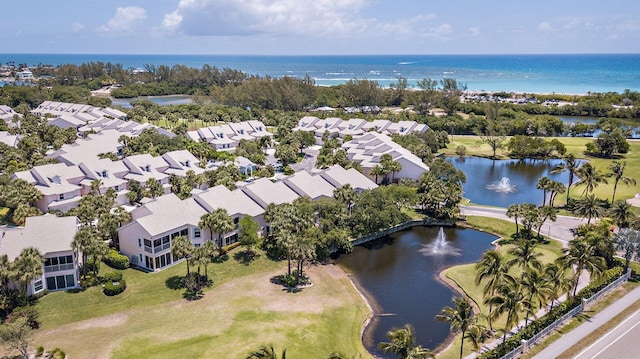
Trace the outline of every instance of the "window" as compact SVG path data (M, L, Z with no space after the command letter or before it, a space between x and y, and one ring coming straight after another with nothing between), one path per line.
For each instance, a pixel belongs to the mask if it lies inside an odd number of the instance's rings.
M138 238L138 246L141 247L142 247L141 240L142 239Z
M107 178L108 176L107 171L105 170L103 170L101 174L101 175L103 178Z
M194 238L201 238L201 232L200 228L194 228L194 232L193 234Z
M47 273L66 270L70 270L74 269L73 255L68 255L66 256L55 257L49 258L45 258L44 269L46 274Z
M180 231L180 235L183 236L188 237L188 229L184 229Z
M143 259L143 256L140 252L139 257L141 263Z
M46 277L47 287L50 290L59 290L64 289L71 288L75 287L75 279L74 275L62 275L58 276Z
M34 292L38 292L42 290L43 290L43 283L42 279L40 279L34 282Z
M119 187L117 184L115 187L114 185L114 190L117 192L119 192Z
M64 194L60 194L59 196L59 200L64 200Z

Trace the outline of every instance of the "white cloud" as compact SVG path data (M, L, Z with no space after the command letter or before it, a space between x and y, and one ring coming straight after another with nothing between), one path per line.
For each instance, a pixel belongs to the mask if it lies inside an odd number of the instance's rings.
M541 30L547 31L552 29L552 26L547 22L542 22L538 25L538 29Z
M166 31L175 32L196 36L229 36L268 35L307 37L332 37L336 38L351 37L378 36L381 32L405 35L413 33L420 24L434 19L436 14L421 14L409 19L404 19L393 22L383 22L373 18L364 18L359 12L373 0L198 0L181 0L173 12L165 14L161 27Z
M85 27L85 25L81 23L75 22L71 25L73 31L76 32L78 32L84 29Z
M477 27L471 27L468 29L471 36L479 36L481 33L480 29Z
M135 25L148 17L145 8L134 6L130 6L128 7L118 7L114 16L108 21L106 25L100 26L98 29L99 32L115 34L120 33L127 33L133 31Z
M435 27L432 27L423 32L423 36L436 39L444 40L448 40L450 35L454 32L452 26L446 23L440 25Z

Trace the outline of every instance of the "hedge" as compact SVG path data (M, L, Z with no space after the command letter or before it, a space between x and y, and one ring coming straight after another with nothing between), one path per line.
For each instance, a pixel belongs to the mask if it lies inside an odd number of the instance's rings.
M126 282L123 278L121 280L117 282L113 282L109 281L104 284L103 289L104 294L108 296L114 296L119 294L123 292L126 288Z
M115 249L111 249L107 255L103 260L106 264L115 269L123 270L129 268L130 266L129 258L126 256L121 254L117 251Z
M105 282L119 282L121 279L122 281L122 273L118 272L109 272L104 274L103 278Z
M595 280L581 290L577 295L575 299L571 298L555 307L549 312L540 318L534 321L524 328L493 349L482 354L479 359L498 359L520 346L522 339L528 340L541 331L556 320L576 307L581 303L583 298L588 299L602 289L622 276L624 269L621 267L615 267L604 272L599 280Z

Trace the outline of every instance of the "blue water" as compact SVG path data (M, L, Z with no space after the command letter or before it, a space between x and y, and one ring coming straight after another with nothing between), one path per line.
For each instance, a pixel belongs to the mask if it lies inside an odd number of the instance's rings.
M144 68L145 64L171 66L177 64L198 68L206 64L220 68L232 68L253 75L280 77L284 76L303 77L308 74L319 85L337 85L354 78L375 80L385 87L397 81L398 75L406 78L411 87L415 87L417 82L424 78L439 79L445 77L452 77L467 84L469 90L486 91L513 91L522 92L583 94L589 92L622 92L626 89L640 92L640 54L552 55L408 55L334 56L257 56L171 55L48 54L0 54L0 64L12 61L16 64L25 63L31 66L42 64L54 65L67 64L77 64L100 61L122 64L125 69Z

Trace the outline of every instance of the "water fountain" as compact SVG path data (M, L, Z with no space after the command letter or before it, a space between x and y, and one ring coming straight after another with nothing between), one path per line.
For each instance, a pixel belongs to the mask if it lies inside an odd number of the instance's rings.
M459 250L451 246L447 241L442 227L440 227L438 234L436 238L433 243L427 245L423 245L419 252L426 256L447 255L460 255Z
M492 190L496 192L503 193L511 193L516 191L516 185L514 185L510 183L510 179L507 177L502 177L500 181L497 183L493 183L486 186L487 189Z

